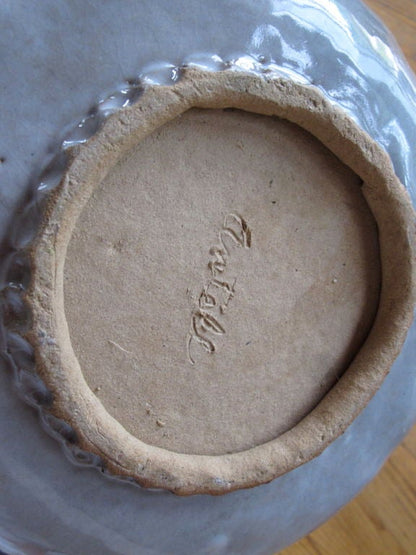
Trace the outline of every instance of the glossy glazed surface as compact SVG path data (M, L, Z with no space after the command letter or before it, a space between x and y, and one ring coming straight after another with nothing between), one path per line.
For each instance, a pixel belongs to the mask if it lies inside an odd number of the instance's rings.
M104 7L80 3L43 3L28 12L18 3L1 7L1 47L3 64L1 101L7 108L1 118L1 217L4 225L13 219L16 207L29 181L36 188L39 174L70 127L86 115L90 106L117 88L122 80L142 74L148 80L169 82L174 68L165 65L149 68L149 64L161 60L176 66L190 59L220 70L228 59L242 70L283 72L316 85L346 110L388 150L401 180L414 194L415 168L410 146L415 143L414 79L396 54L386 33L358 1L325 2L325 11L315 2L236 2L231 9L213 2L184 11L178 19L174 3L147 6L108 4ZM299 537L329 516L371 478L414 419L414 385L412 380L415 333L413 326L403 352L379 393L347 432L316 460L266 486L220 498L203 497L185 500L105 482L91 470L79 470L66 463L57 446L39 427L33 412L16 398L8 372L1 374L0 406L3 447L0 457L2 498L7 500L0 509L0 525L5 539L3 549L11 551L5 541L38 544L46 551L104 553L143 553L186 553L188 548L201 553L270 553ZM215 53L219 58L191 55L203 52ZM78 536L67 539L76 528ZM30 553L28 546L20 552Z

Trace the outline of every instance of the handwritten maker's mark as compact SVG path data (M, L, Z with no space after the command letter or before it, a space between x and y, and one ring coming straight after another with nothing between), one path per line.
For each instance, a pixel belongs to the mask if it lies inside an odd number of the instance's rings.
M218 244L210 248L209 253L211 257L208 266L211 277L199 295L197 307L192 311L190 329L187 335L187 353L188 359L191 364L195 363L191 353L194 344L211 355L217 350L214 342L215 336L225 334L225 330L221 322L222 317L235 293L236 278L232 280L226 277L226 270L234 248L251 248L251 233L244 219L236 213L230 213L225 216L223 225L218 234Z

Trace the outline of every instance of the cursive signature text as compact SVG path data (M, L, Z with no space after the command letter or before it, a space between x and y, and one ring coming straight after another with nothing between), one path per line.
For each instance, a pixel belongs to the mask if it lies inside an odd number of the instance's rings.
M209 252L210 258L208 264L210 279L203 288L198 298L197 305L193 311L191 317L190 329L187 335L187 351L188 359L191 364L196 363L191 353L197 348L211 354L217 350L214 342L215 336L226 334L222 322L222 317L235 293L236 278L230 279L226 277L226 271L234 248L251 248L251 233L244 219L236 213L230 213L225 216L222 228L218 234L218 244L210 248Z

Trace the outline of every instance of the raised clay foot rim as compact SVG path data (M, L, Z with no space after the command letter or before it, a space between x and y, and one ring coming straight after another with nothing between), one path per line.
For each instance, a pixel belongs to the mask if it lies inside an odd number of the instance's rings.
M342 433L369 401L379 387L401 348L412 320L415 296L414 259L414 212L406 192L395 175L387 154L344 113L326 100L318 90L283 79L270 80L237 72L210 73L188 68L179 82L170 87L156 86L147 88L137 103L110 117L99 132L84 145L75 146L71 151L69 164L59 188L51 194L41 229L31 250L32 280L26 299L32 311L33 325L27 337L35 349L37 371L53 395L52 414L68 423L74 430L76 444L82 449L100 457L104 466L111 474L129 477L144 487L161 488L183 495L206 493L220 494L265 483L315 457ZM377 312L368 336L339 380L313 408L294 425L274 439L228 454L186 454L144 442L130 432L109 413L88 385L73 349L64 307L64 268L68 247L79 217L94 191L125 156L149 135L192 108L209 109L231 108L286 119L312 134L362 180L361 190L377 224L381 269L381 287ZM243 246L250 240L245 221L233 212L227 225L229 239ZM218 325L205 319L205 329ZM203 348L209 350L211 343L204 343Z

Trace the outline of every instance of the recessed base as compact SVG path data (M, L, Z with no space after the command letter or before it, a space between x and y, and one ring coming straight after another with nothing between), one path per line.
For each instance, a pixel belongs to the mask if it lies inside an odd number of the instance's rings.
M118 163L94 192L80 216L70 242L64 269L65 308L72 344L87 383L108 410L129 432L147 443L181 453L215 455L245 450L274 439L295 425L314 408L347 367L365 340L376 314L380 287L380 269L376 223L361 192L361 180L310 134L285 120L236 111L189 111L151 134Z

